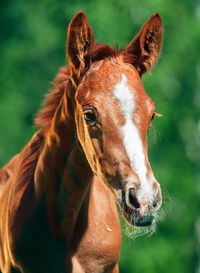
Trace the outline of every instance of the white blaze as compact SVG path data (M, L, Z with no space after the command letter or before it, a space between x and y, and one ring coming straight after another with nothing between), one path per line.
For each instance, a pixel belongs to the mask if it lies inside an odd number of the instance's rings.
M134 123L132 119L135 108L135 101L133 93L129 89L126 76L123 74L120 82L115 86L114 91L114 97L118 99L120 104L120 108L124 116L125 120L125 124L121 128L122 133L123 137L123 141L125 148L126 152L131 163L133 169L137 175L141 185L141 187L138 193L143 200L143 201L147 201L152 198L152 188L147 180L147 171L143 149L142 141L141 141L138 129Z

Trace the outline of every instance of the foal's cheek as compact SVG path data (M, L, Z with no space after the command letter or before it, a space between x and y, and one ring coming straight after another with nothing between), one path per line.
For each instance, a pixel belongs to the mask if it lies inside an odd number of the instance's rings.
M103 149L102 136L101 129L97 126L90 126L88 129L92 144L92 145L94 149L95 155L98 159L98 160L102 160L101 159L103 155Z

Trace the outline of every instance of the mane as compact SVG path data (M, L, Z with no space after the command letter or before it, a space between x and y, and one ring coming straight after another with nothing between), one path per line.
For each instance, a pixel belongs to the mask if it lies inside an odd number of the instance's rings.
M47 95L42 107L36 114L36 116L34 120L34 124L37 126L42 126L42 127L48 124L52 119L65 91L67 84L70 80L70 70L68 66L64 66L66 67L61 67L57 75L52 84L54 86ZM91 62L93 63L98 61L104 59L116 56L118 51L117 47L116 49L115 49L107 45L97 42L95 42L91 54Z

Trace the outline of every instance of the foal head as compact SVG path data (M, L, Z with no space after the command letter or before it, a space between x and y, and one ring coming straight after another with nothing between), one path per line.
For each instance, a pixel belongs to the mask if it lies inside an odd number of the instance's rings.
M144 89L141 79L142 74L150 69L156 61L160 52L162 40L162 24L159 14L154 14L144 26L135 38L121 51L115 51L106 45L99 55L94 58L94 40L93 33L84 13L80 12L74 18L69 26L67 51L69 60L72 81L76 88L75 99L75 116L78 139L81 144L91 169L112 192L121 208L122 213L128 222L134 225L141 226L146 226L152 224L157 211L161 205L161 194L160 187L154 176L148 160L147 147L147 135L153 118L155 114L155 105L151 98L149 98Z

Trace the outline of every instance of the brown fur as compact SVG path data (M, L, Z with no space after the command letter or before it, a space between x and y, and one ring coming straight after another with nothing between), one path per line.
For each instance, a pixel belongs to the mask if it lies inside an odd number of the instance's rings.
M107 272L117 273L121 242L121 230L115 203L109 191L114 194L114 185L107 179L106 183L100 171L99 161L90 153L94 151L88 132L84 130L82 111L76 101L82 97L81 103L85 100L84 96L75 94L77 88L92 64L98 61L108 59L104 64L104 75L109 61L113 61L113 72L117 67L129 71L129 79L134 78L142 94L143 99L150 101L143 89L142 85L136 70L131 70L129 63L133 64L141 75L153 65L160 51L162 28L159 15L154 15L143 28L130 45L120 51L113 49L107 45L103 45L94 41L92 30L88 23L84 13L80 12L73 19L69 28L67 50L69 61L69 67L62 67L54 82L54 88L48 96L42 109L36 117L35 124L42 127L24 148L21 153L15 156L0 172L0 266L2 273L10 273L13 267L17 267L21 272L30 273L39 272L41 263L46 266L42 273L48 272L47 261L53 264L53 257L58 255L57 259L63 258L62 262L65 268L60 266L59 270L72 273L94 272L98 273ZM44 255L42 248L47 243L45 250L49 250L50 246L43 237L33 239L21 254L19 250L23 245L24 236L32 239L32 227L37 229L38 222L33 218L42 215L43 224L47 220L47 224L38 228L38 235L42 228L46 228L45 233L50 234L51 240L62 247L57 252L53 249L53 256L46 261L40 260L40 254ZM34 257L23 260L23 252L28 255L28 249L36 244L37 248ZM110 146L121 143L116 131L113 129ZM108 156L105 169L105 175L108 169L111 175L115 168L109 168L113 159ZM143 116L144 131L147 132L148 123ZM106 78L101 81L109 90L109 82ZM144 107L146 118L150 119L150 113ZM112 112L119 118L115 105ZM121 148L121 157L127 161ZM104 97L103 92L99 97L103 102ZM77 133L82 146L78 144ZM150 165L148 165L149 173L152 173ZM99 176L94 176L91 169ZM29 259L35 263L28 264ZM130 70L135 74L130 76ZM94 91L94 96L99 96ZM136 46L140 43L140 49ZM91 132L95 135L96 131ZM100 152L101 148L96 149Z
M46 99L41 110L37 113L35 120L35 125L38 126L44 126L48 124L52 119L59 104L64 94L67 84L70 79L70 71L68 66L64 67L61 67L58 74L55 79L53 83L54 89L50 90L50 93L48 94ZM116 49L114 49L107 45L97 42L95 42L91 53L91 59L92 63L107 58L115 56L120 53L119 52L117 53Z

